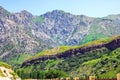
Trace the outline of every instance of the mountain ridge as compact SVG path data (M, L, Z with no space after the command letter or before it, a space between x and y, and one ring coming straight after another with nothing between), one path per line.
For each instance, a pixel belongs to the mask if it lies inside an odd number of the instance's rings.
M28 65L30 63L31 64L37 61L37 60L40 61L45 61L50 59L65 58L70 56L75 55L78 53L82 53L83 54L88 52L91 51L104 47L105 47L110 50L115 50L115 49L120 47L120 36L116 36L118 37L113 37L110 39L108 38L107 40L103 40L97 41L98 40L91 42L93 43L88 44L90 43L86 44L76 47L72 48L74 49L71 48L63 52L57 54L57 51L55 55L53 51L53 53L49 55L45 55L45 53L42 55L35 58L33 56L33 60L32 58L29 60L27 60L24 62L23 63L21 67L22 67L26 66L26 62ZM98 44L95 44L96 43Z
M70 13L65 12L60 10L54 10L50 12L37 16L32 15L31 13L25 10L22 11L17 13L12 13L6 10L2 7L0 7L0 37L1 35L0 42L0 54L2 59L9 62L15 56L21 57L21 54L25 54L32 56L43 50L56 47L59 46L70 46L83 44L97 39L104 38L117 35L120 34L120 26L119 28L120 22L119 15L110 17L108 19L107 17L103 18L98 18L90 17L82 15L74 15ZM10 57L7 56L11 55L10 56Z

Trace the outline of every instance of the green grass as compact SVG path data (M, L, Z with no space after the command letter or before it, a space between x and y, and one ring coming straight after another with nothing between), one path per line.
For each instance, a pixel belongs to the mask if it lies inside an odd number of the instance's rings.
M100 62L100 59L93 59L95 60L91 60L83 63L82 65L92 65L97 63Z
M89 70L91 67L91 70L88 71L93 71L94 72L94 70L92 70L92 68L95 69L95 72L96 70L97 74L100 74L98 75L100 79L101 78L115 78L117 73L119 73L120 71L120 64L119 66L120 62L119 59L120 61L120 56L119 58L120 54L119 55L120 52L120 48L117 48L117 49L113 51L108 54L101 55L103 56L97 59L91 60L83 63L81 67L87 67L85 66L89 67ZM103 74L99 73L102 71L100 70L105 70L105 73L101 73ZM117 65L117 67L114 67L114 65ZM96 73L91 73L91 74L95 74ZM80 68L79 68L80 70L82 69Z
M2 62L0 62L0 67L4 67L8 69L11 69L11 66L6 63ZM18 75L13 71L9 73L12 75L13 75L13 77L14 79L18 77ZM3 73L1 69L0 70L0 76L5 77L6 77Z
M66 51L72 49L78 48L80 46L61 46L59 47L58 47L48 50L43 51L39 53L33 57L28 60L35 58L36 58L47 55L53 55L61 53Z
M112 70L110 72L109 70L106 74L102 74L98 76L101 78L116 78L116 71Z
M104 38L97 40L91 41L93 42L89 42L85 44L81 45L81 47L89 46L102 44L108 43L115 39L120 38L120 36L115 36L108 38Z
M0 76L5 77L5 76L0 68Z
M11 66L3 62L0 62L0 66L2 66L6 68L11 68Z
M87 35L82 41L82 45L83 44L96 40L104 38L106 38L106 36L101 33L96 34L95 36L91 34Z
M61 61L62 63L62 59L59 59L55 60L49 60L45 62L47 63L46 68L47 70L52 69L52 66L58 65ZM54 69L54 68L53 67L53 69Z
M97 19L94 24L94 26L93 24L89 31L88 36L87 34L83 40L82 39L82 44L83 44L96 40L103 38L105 38L109 37L101 32L98 31L102 28L100 27L99 26L98 22L102 19Z
M31 57L31 55L23 53L24 54L19 55L15 55L17 56L11 58L10 61L10 63L17 64L22 64L22 62L23 62Z
M10 72L11 76L12 74L14 79L18 77L18 75L14 72Z

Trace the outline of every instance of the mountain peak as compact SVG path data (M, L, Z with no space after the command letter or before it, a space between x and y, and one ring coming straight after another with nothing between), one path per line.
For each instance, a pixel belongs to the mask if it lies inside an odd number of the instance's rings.
M29 12L27 10L23 10L20 12L16 14L18 14L31 18L29 17L33 17L33 15Z
M58 9L54 10L51 12L61 13L62 12L66 12L62 10L56 10Z
M22 10L21 13L30 14L32 14L26 10Z
M49 14L54 15L58 15L67 14L71 14L68 12L66 12L62 10L56 10L58 9L51 11L50 11L44 14L45 15L51 15Z

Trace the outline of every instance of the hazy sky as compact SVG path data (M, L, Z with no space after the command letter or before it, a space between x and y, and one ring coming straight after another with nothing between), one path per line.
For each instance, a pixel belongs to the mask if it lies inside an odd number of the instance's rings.
M101 17L106 16L110 14L120 14L120 0L0 0L0 6L4 7L6 9L11 12L20 12L22 10L26 10L30 12L35 15L40 15L46 13L46 12L58 9L59 10L63 10L67 12L71 12L70 13L79 15L82 14L89 16L96 17Z

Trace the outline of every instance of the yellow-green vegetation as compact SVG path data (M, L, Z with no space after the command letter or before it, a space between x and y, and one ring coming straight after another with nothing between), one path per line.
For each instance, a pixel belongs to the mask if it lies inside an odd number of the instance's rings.
M115 50L110 50L110 49L106 47L102 47L84 53L84 54L80 52L79 51L72 55L67 57L59 58L49 59L44 61L40 60L34 60L34 61L29 63L29 61L28 60L28 65L22 67L21 70L25 70L30 69L29 72L33 74L33 70L37 71L42 70L44 71L52 69L56 70L60 70L67 73L68 75L73 77L78 76L82 77L85 76L94 75L98 78L112 78L116 77L116 74L120 72L120 48L118 48ZM58 54L71 49L75 49L85 47L90 47L99 45L106 44L114 40L119 39L120 39L120 36L116 36L114 37L98 40L96 40L92 42L78 46L64 46L55 48L50 50L44 51L40 53L33 58L35 58L47 55L51 55ZM21 71L20 71L21 73L23 72Z
M108 38L104 38L90 42L87 43L80 46L81 47L90 46L103 44L108 43L115 39L120 38L120 36L115 36Z
M4 77L5 76L0 68L0 76Z
M0 71L0 76L3 77L9 77L8 73L9 74L13 75L12 76L11 79L13 80L19 77L18 76L12 69L11 71L11 66L6 63L2 62L0 62L0 68L1 66Z
M29 60L43 56L48 55L52 55L59 54L66 51L71 49L75 49L83 47L93 46L97 45L104 44L108 43L115 39L120 38L120 36L114 36L110 38L106 38L98 40L97 40L90 42L87 43L79 46L61 46L48 50L43 51L39 53L33 57L29 59L27 60Z
M79 71L80 69L82 72L82 69L86 68L85 69L89 68L91 70L88 70L88 74L92 74L98 76L100 78L106 78L104 77L109 78L115 78L117 73L119 73L120 71L120 60L119 62L120 58L120 53L119 55L120 51L120 48L117 49L113 51L108 54L101 55L103 56L97 59L92 60L84 62L83 64L82 62L81 68L80 66L77 70Z
M14 72L10 72L11 75L13 75L13 80L17 78L19 76Z
M92 65L97 63L101 60L99 59L93 59L95 60L91 60L83 63L82 65Z
M11 66L3 62L0 62L0 66L2 66L6 68L11 68Z
M9 61L8 59L8 63L13 63L10 65L17 64L22 64L22 62L30 58L32 55L31 55L24 53L22 54L14 56L16 57L11 57Z
M97 30L102 30L102 27L99 26L99 21L103 20L101 18L97 18L95 22L91 27L89 31L88 35L86 35L82 41L82 45L83 44L96 40L103 38L109 37L107 36L109 35Z
M56 78L67 77L68 75L67 76L66 72L59 70L52 70L54 69L46 70L38 70L40 71L36 70L31 70L33 71L29 72L25 69L20 69L18 70L17 71L18 75L23 79L51 79Z
M49 60L45 62L48 63L46 67L47 70L54 69L53 67L52 69L52 66L57 65L63 61L62 59L59 59L55 60Z
M61 53L71 49L79 48L79 46L62 46L58 47L52 49L43 51L39 53L30 59L36 58L47 55L53 55Z

